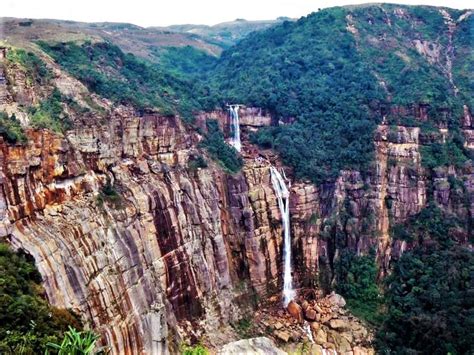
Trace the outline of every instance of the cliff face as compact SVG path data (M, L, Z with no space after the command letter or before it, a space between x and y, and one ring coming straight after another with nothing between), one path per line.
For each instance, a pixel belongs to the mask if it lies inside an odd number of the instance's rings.
M148 353L165 349L178 337L182 326L185 335L186 320L200 320L198 329L210 331L239 318L238 302L245 304L251 286L261 294L277 286L280 264L281 233L279 212L269 178L269 166L248 158L242 173L230 177L214 166L194 171L187 168L188 157L196 152L195 144L200 137L184 128L179 119L148 115L137 118L130 109L122 108L114 112L107 126L93 128L81 127L62 137L43 131L28 131L29 143L25 146L14 146L1 142L2 189L1 200L2 236L9 238L14 246L23 248L33 255L44 280L48 298L52 304L75 309L87 317L116 352L136 353L141 350ZM311 209L311 186L297 185L293 189L295 196L295 228L301 235L298 219ZM112 182L121 197L113 202L100 191L108 179Z
M219 344L233 335L227 324L238 319L254 289L260 296L278 292L281 272L281 220L270 178L268 163L247 154L242 172L231 177L213 165L205 169L192 170L186 165L190 156L197 153L196 144L201 137L185 128L178 118L155 115L136 116L133 111L123 107L114 111L108 124L101 127L80 127L62 137L43 131L28 131L29 143L25 146L14 146L1 142L2 189L1 194L1 235L10 239L14 246L23 248L33 255L42 274L49 301L55 305L72 308L85 315L117 353L158 352L172 346L180 337L191 334L197 337L205 331L211 343ZM428 181L420 165L419 148L419 129L398 126L395 133L387 126L380 126L376 134L377 156L374 174L364 177L358 172L344 172L335 183L318 188L308 183L296 182L291 186L291 221L297 285L313 283L320 264L331 263L341 250L329 237L339 228L347 237L347 248L357 253L367 253L370 247L377 247L383 274L391 261L408 247L390 238L389 226L420 211L426 203ZM461 215L474 214L473 192L474 178L472 166L462 171L451 169L439 170L431 182L437 202ZM448 182L448 176L462 177L470 198L470 205L460 204ZM120 197L113 200L101 192L108 179L112 182ZM212 335L220 327L227 329L222 335Z

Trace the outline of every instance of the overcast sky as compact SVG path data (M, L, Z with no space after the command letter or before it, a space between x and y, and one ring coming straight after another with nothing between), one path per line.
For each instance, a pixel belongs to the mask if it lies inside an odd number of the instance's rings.
M274 19L279 16L300 17L320 8L347 4L364 3L368 1L345 0L201 0L44 0L2 0L0 16L10 17L62 19L89 22L126 22L144 26L162 26L187 23L212 25L221 22L242 18L249 20L266 19ZM401 0L392 2L407 4L419 4L441 6L463 9L469 8L469 0Z

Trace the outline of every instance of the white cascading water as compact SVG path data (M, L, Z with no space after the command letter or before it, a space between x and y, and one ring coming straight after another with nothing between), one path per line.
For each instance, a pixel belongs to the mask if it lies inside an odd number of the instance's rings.
M229 108L231 120L232 131L233 137L232 137L230 142L233 147L239 152L241 151L240 128L239 117L238 111L239 109L239 105L230 105Z
M284 237L284 249L283 282L283 301L284 307L287 307L289 303L295 296L295 292L292 285L291 262L291 242L290 225L289 202L289 191L282 176L277 169L272 166L270 169L272 184L276 194L280 211L282 218Z
M309 339L311 343L315 343L314 340L310 324L306 321L304 321L303 329L306 334L307 334L308 338Z

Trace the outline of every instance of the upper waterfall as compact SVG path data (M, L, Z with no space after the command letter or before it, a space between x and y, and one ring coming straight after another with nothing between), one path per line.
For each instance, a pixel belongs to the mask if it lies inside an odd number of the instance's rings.
M231 121L232 133L232 137L230 142L233 147L239 152L241 151L240 128L239 117L239 105L229 105L229 109Z
M272 184L276 194L280 211L282 217L282 221L284 234L284 258L283 273L284 271L283 280L283 301L285 308L290 301L294 298L295 292L292 285L291 262L291 238L290 225L289 202L289 191L282 176L275 167L271 166L270 169Z

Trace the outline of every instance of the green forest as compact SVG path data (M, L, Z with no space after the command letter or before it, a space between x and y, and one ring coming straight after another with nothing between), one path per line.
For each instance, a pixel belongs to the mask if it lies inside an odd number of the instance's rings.
M16 252L11 250L8 245L0 242L0 354L41 354L45 352L48 343L55 343L60 341L70 325L77 329L82 329L82 324L80 318L68 310L56 308L49 305L44 296L44 291L41 285L42 279L34 264L33 258L21 250Z

